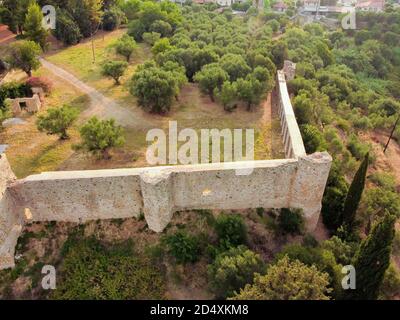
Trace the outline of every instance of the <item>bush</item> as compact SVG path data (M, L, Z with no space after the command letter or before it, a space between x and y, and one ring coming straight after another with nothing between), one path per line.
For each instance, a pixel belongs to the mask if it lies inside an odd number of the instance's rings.
M318 130L318 128L312 125L307 124L305 125L301 125L300 128L303 139L304 144L307 154L311 154L317 151L322 151L326 150L326 142L324 138L322 133Z
M380 289L380 296L382 299L389 300L394 298L400 294L400 273L398 269L394 263L392 262L389 266L385 273L385 275L382 283Z
M361 160L365 155L367 153L370 151L371 147L369 144L367 144L360 142L356 135L352 134L349 138L347 146L348 149L351 153L357 160Z
M52 108L48 109L46 115L42 114L38 116L37 123L37 127L39 131L44 131L48 134L51 135L55 134L59 136L61 140L68 139L69 137L67 133L68 128L70 127L77 118L79 113L78 110L67 105L62 106L64 107L58 108Z
M232 295L247 284L253 283L254 273L259 273L263 274L265 270L265 266L260 256L243 246L238 247L229 249L229 250L218 255L213 263L208 266L208 273L210 286L219 298L225 298Z
M394 175L390 173L380 172L376 172L369 176L369 178L374 184L387 190L395 191L396 189L396 180Z
M116 29L120 27L120 25L127 22L126 16L125 15L122 11L122 10L115 6L104 12L102 19L103 21L103 29L107 31L111 31Z
M333 233L342 225L343 221L343 213L344 203L347 195L348 189L348 185L344 175L340 172L339 167L339 163L335 161L332 166L328 179L322 202L322 214L324 225Z
M179 231L175 233L166 237L165 237L164 241L168 248L168 252L175 258L177 262L181 264L192 263L198 261L200 253L200 249L199 242L198 238L187 233L183 231Z
M232 298L235 300L329 300L329 293L333 290L329 288L329 278L328 274L320 272L315 266L308 266L297 260L292 260L285 256L275 264L269 267L265 276L255 274L254 284L248 285Z
M2 122L7 119L11 117L12 115L11 111L10 110L9 106L5 105L2 109L0 107L0 127L1 129Z
M120 79L123 75L128 67L128 63L124 61L118 61L112 60L114 61L109 61L105 62L102 66L102 75L114 79L116 85L120 85Z
M57 13L57 28L53 31L56 38L61 41L66 45L73 45L79 43L83 36L80 31L79 27L66 11L60 9Z
M96 117L92 117L87 123L83 125L80 129L80 135L82 140L81 144L74 147L77 149L83 149L94 154L101 154L103 158L107 160L111 158L110 152L111 148L120 147L126 142L123 135L123 128L120 126L115 124L115 119L104 120L100 120Z
M299 209L293 209L283 208L280 213L278 217L278 230L284 234L301 234L304 228L304 221L302 211Z
M139 21L141 20L132 20L128 25L128 35L132 37L137 41L142 41L143 39L142 37L144 32L146 31L145 28L145 26Z
M235 247L246 243L247 239L247 232L246 227L241 216L237 215L232 215L222 214L218 216L215 222L215 229L219 239L220 246L227 249L231 247Z
M65 300L109 300L160 299L164 298L165 290L165 281L162 275L162 270L153 264L146 256L139 257L135 252L130 241L119 245L114 245L107 247L98 240L94 238L89 238L81 239L78 237L70 237L66 242L62 250L64 258L57 274L57 288L52 294L51 298Z
M327 250L331 251L334 255L337 262L343 265L346 265L351 264L351 261L354 255L357 248L357 244L351 244L342 240L338 237L334 236L329 239L324 241L321 245L321 248Z
M293 260L298 260L308 266L312 266L315 265L319 271L328 273L330 286L334 289L332 295L336 297L340 296L342 292L341 281L342 277L341 270L341 265L338 264L333 253L329 250L323 249L319 247L315 248L309 247L305 247L298 244L286 245L281 252L277 255L275 261L279 261L281 259L286 256Z
M318 246L319 244L318 242L312 234L307 233L304 237L303 240L302 244L307 247L311 247L314 248Z
M37 87L42 89L47 94L51 92L53 86L51 81L50 80L50 79L43 77L30 77L26 82L27 85L31 88Z

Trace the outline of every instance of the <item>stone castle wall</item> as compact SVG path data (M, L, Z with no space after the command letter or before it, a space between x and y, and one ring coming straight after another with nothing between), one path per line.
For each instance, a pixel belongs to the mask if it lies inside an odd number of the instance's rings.
M287 159L160 167L66 172L47 172L16 181L4 154L0 158L0 268L13 267L14 247L23 223L30 221L61 221L84 222L90 220L137 217L143 212L150 229L160 233L171 220L175 211L194 209L241 209L262 207L267 208L299 208L303 209L308 231L313 231L319 218L321 202L332 160L328 153L316 153L312 155L306 155L300 133L287 92L285 79L282 73L278 73L278 88L281 120Z

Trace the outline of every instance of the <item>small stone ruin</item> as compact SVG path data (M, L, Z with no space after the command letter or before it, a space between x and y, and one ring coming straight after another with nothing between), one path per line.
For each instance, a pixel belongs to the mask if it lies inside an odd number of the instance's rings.
M24 111L31 113L34 113L39 112L44 103L44 92L42 88L39 88L35 87L31 89L33 93L33 97L29 97L10 99L5 100L10 104L11 110L14 115L15 116L19 115Z

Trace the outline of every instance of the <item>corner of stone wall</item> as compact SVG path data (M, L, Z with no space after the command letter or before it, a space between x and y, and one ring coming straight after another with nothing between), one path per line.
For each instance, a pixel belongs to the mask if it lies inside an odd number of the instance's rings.
M17 210L17 206L11 192L7 187L17 179L11 169L5 154L4 153L0 155L0 270L16 266L15 265L14 258L15 249L18 238L22 230L22 223L20 218L16 211Z
M308 232L313 232L317 225L319 219L321 208L321 204L332 162L332 157L326 152L318 152L313 154L299 157L298 160L298 169L293 188L292 201L291 206L295 208L302 208L306 222L306 228Z
M143 198L144 212L145 219L150 229L156 232L162 232L171 220L174 212L174 206L172 192L172 185L171 172L161 171L156 170L154 171L148 171L144 172L140 175L141 179L141 189Z

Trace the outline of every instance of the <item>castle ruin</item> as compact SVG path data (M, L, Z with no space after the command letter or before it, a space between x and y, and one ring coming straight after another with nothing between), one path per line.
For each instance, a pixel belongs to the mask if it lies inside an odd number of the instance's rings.
M156 232L162 232L171 220L175 211L198 209L215 209L222 210L256 208L303 208L307 231L313 232L320 216L321 203L332 160L331 156L325 152L308 155L306 153L287 90L285 75L283 71L278 71L276 88L273 93L278 102L286 159L203 164L160 167L60 172L46 172L17 180L10 167L5 154L0 154L0 269L13 267L15 247L23 226L26 222L43 221L83 222L91 220L138 217L143 213L149 228ZM252 173L248 175L237 175L237 170L252 168Z

